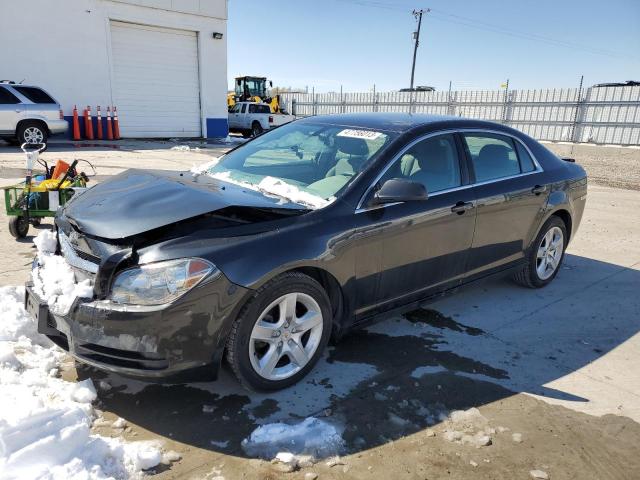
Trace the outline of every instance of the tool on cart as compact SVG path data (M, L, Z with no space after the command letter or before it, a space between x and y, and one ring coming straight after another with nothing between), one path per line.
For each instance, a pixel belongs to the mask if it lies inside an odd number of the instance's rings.
M43 217L54 217L58 207L65 204L78 190L85 188L89 178L84 172L78 172L76 167L79 161L83 161L90 165L95 176L95 169L91 163L86 160L76 159L70 165L62 160L58 160L55 166L49 167L46 161L40 159L39 154L47 147L43 144L23 144L21 148L26 154L26 171L25 182L4 188L6 209L9 220L9 232L17 239L26 237L30 224L37 226ZM45 170L44 174L34 175L33 169L36 162L43 166Z

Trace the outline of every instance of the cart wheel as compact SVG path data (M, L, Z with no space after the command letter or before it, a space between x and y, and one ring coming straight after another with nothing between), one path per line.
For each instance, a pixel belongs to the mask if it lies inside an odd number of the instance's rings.
M26 237L29 229L29 221L25 217L19 216L21 217L14 217L9 220L9 231L12 236L17 239Z

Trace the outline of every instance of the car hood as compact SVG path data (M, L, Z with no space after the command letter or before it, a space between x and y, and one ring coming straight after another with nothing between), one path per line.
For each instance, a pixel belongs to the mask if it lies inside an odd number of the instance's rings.
M63 213L66 218L83 233L112 240L125 238L230 207L246 207L260 209L280 209L307 210L301 206L278 197L267 196L261 193L203 175L195 175L190 172L180 172L133 169L120 173L72 198L64 208Z

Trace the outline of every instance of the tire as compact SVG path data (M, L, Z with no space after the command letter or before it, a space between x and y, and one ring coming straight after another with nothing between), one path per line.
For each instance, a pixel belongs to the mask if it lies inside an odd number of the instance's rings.
M19 144L28 143L41 143L46 144L48 137L48 133L46 127L41 122L33 121L28 121L21 123L16 133Z
M523 269L515 274L513 278L520 285L530 288L541 288L546 286L554 279L561 267L567 245L567 233L565 224L558 216L551 216L544 224L540 230L527 255L527 263ZM557 239L561 234L561 245L557 243L555 249L553 246Z
M263 129L260 123L256 121L252 122L251 135L254 137L256 137L263 133Z
M226 358L238 380L247 389L257 391L275 391L291 386L304 377L313 367L321 355L330 337L332 323L330 302L326 292L318 282L306 275L296 272L289 272L272 279L254 293L243 307L233 325L226 344ZM290 311L298 321L307 316L303 329L300 323L290 322L291 317L284 312ZM288 310L289 305L295 305L295 310ZM261 362L264 368L260 371Z
M25 238L27 236L29 228L29 221L22 216L17 217L11 217L9 221L9 231L12 236L17 239Z

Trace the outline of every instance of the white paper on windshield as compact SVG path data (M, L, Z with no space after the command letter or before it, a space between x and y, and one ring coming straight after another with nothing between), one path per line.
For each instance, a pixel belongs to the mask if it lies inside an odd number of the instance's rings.
M360 139L369 140L374 140L380 137L383 134L380 132L366 130L348 129L344 129L337 134L337 136L342 137L356 138Z

